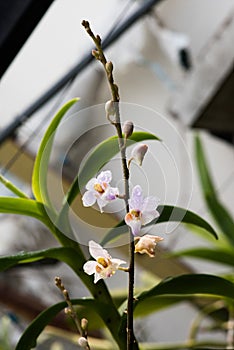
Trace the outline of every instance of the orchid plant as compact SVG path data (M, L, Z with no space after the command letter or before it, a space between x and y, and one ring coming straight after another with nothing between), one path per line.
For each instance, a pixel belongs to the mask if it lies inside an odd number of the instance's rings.
M135 254L145 254L149 259L155 256L155 247L164 238L146 233L143 228L149 225L156 225L163 222L177 221L199 227L204 233L217 238L217 234L207 221L189 210L165 204L161 205L157 197L144 195L141 184L135 184L131 190L129 180L132 161L142 167L148 150L147 140L154 140L160 143L160 138L150 133L134 130L134 121L121 122L119 104L119 90L113 75L113 64L107 61L103 51L101 38L93 33L88 22L83 20L83 25L96 46L93 55L104 66L111 93L111 100L104 105L107 119L115 129L117 135L109 138L97 145L85 161L81 170L66 193L59 212L54 206L50 199L47 182L48 167L55 134L62 119L78 99L74 99L66 103L54 117L43 138L36 157L32 179L33 200L13 184L1 176L0 180L14 193L15 197L0 197L0 212L31 216L43 222L60 244L60 247L39 251L25 252L0 258L0 271L6 270L14 266L48 258L54 258L67 264L90 291L91 297L75 299L70 299L69 294L60 278L56 277L56 284L63 294L65 301L54 305L43 311L24 331L16 346L16 350L28 350L34 348L41 333L58 312L64 309L73 319L79 333L77 345L84 349L116 349L125 350L162 349L161 345L154 344L150 347L145 343L139 343L135 335L134 316L137 310L143 310L150 302L150 312L154 311L161 307L162 296L164 307L168 307L180 301L189 300L198 294L228 300L233 303L234 295L234 284L226 279L218 276L203 274L189 274L166 278L151 288L136 295L134 285L136 269ZM124 201L125 213L116 228L110 229L100 243L92 240L86 242L91 256L87 257L83 248L76 240L69 217L70 206L84 188L82 203L85 208L96 205L102 214L107 206L115 201ZM81 306L99 315L112 336L113 342L99 348L93 337L90 341L88 330L89 316L81 320L76 312L75 306ZM118 303L105 283L106 279L115 277L116 273L128 273L128 289L126 299ZM105 246L113 239L117 240L123 234L129 237L129 254L126 262L118 257L112 257ZM124 187L124 194L112 184L112 174L110 170L102 170L117 153L120 153ZM127 160L126 149L135 142L131 155ZM186 348L193 348L199 343L191 342L186 344ZM178 349L177 345L169 345L168 349ZM166 345L162 348L167 349Z

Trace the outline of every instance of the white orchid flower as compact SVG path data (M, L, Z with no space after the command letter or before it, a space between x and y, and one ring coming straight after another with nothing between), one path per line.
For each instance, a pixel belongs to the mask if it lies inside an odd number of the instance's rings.
M109 254L107 250L106 250L101 246L97 243L92 240L89 243L89 249L90 255L96 260L94 261L88 261L84 264L83 268L85 272L89 275L95 274L94 275L94 283L96 283L101 279L105 279L109 277L113 276L118 269L121 264L125 264L126 262L120 259L116 258L112 258Z
M141 186L138 185L133 188L131 196L129 200L129 207L130 211L126 214L125 219L126 224L130 227L134 236L138 236L140 232L142 225L146 225L159 216L159 212L156 209L159 203L159 199L157 197L151 196L143 198L142 190Z
M103 207L107 205L110 202L116 199L119 194L119 192L118 188L110 187L110 183L112 179L112 175L111 171L107 170L108 171L103 171L95 178L90 179L87 184L86 187L87 191L84 194L82 198L83 204L86 208L87 207L94 205L96 200L101 212L103 212Z

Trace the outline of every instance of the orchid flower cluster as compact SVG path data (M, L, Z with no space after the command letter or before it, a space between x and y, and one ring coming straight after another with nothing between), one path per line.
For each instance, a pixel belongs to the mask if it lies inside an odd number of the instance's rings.
M158 242L163 241L162 237L142 233L142 227L150 223L160 215L157 209L159 202L159 198L152 196L144 197L142 188L139 184L133 187L131 195L128 201L129 210L126 214L124 219L127 226L129 226L135 242L135 253L146 254L150 257L155 257L155 248ZM93 206L96 202L102 214L103 212L103 208L109 203L121 198L119 189L111 186L112 174L110 170L106 170L101 172L95 177L88 181L86 185L86 190L82 198L83 205L87 207ZM95 259L86 262L83 267L84 271L89 275L94 274L94 283L97 283L101 279L105 279L114 275L117 270L129 271L119 265L126 264L126 262L120 259L112 258L107 251L100 245L92 240L89 243L89 250L91 257ZM145 155L148 149L147 144L137 144L133 149L127 166L130 167L131 162L134 160L141 166ZM125 139L131 135L133 128L133 123L129 121L126 121L123 127L123 131L125 132Z

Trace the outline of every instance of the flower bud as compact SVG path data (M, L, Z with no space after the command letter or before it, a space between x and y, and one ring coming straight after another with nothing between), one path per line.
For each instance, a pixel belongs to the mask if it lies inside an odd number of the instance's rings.
M132 122L133 121L126 121L123 126L123 132L125 136L126 139L130 137L132 134L133 133L134 125Z
M137 144L133 149L131 155L131 160L133 160L133 159L141 166L145 155L148 149L148 146L145 144Z
M88 326L88 320L86 318L82 318L81 321L81 326L82 330L86 331Z
M101 43L101 37L98 35L96 35L96 40L97 40L100 45Z
M110 121L110 117L112 117L114 119L116 115L116 103L118 103L111 100L110 100L108 101L107 101L105 105L105 109L108 121L109 119Z
M100 56L98 51L96 50L92 50L92 54L98 61L100 58Z
M88 344L88 343L87 339L85 337L81 337L78 339L78 343L82 348L86 348Z
M108 73L112 73L113 69L113 64L110 60L109 62L107 62L105 66L106 70Z
M162 237L150 235L146 235L142 237L137 237L136 236L135 241L138 241L135 246L135 253L145 254L145 252L148 256L153 257L155 256L155 248L158 242L162 241L163 239Z

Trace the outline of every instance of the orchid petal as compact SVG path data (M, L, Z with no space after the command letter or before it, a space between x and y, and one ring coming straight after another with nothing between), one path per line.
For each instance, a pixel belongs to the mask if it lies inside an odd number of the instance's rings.
M141 227L141 220L138 220L134 219L132 215L128 213L125 217L125 221L128 226L130 226L131 230L133 235L139 235Z
M160 215L158 211L156 210L152 210L154 211L150 211L142 212L141 221L142 225L145 225L149 223L154 219L155 219Z
M103 278L100 274L95 271L94 280L95 285L99 280Z
M152 211L156 209L159 204L160 200L157 197L151 196L147 197L146 197L143 202L143 211Z
M95 193L91 191L86 191L83 196L82 199L83 205L86 207L92 206L96 201Z
M94 186L97 182L97 179L95 178L91 178L86 185L86 189L92 191L96 191L94 190Z
M107 170L108 171L103 171L97 176L97 180L100 184L104 183L108 183L109 185L110 181L111 183L112 177L111 171Z
M84 264L83 268L85 273L89 274L87 275L93 275L91 274L96 273L96 269L97 263L96 261L88 261Z
M119 195L119 191L118 188L108 187L110 188L107 188L103 196L107 201L111 201L115 199L117 199L115 198Z
M97 243L92 240L90 241L89 242L89 251L91 256L95 259L97 259L101 257L108 259L110 259L111 258L107 250L103 249L103 247ZM96 264L97 266L97 263Z
M101 213L103 213L103 207L107 205L108 203L107 199L106 201L105 198L106 197L102 196L98 198L97 199L97 203L99 207Z
M129 201L130 210L131 209L140 210L141 212L143 205L143 199L142 190L141 186L137 185L133 188L132 193L132 195Z

